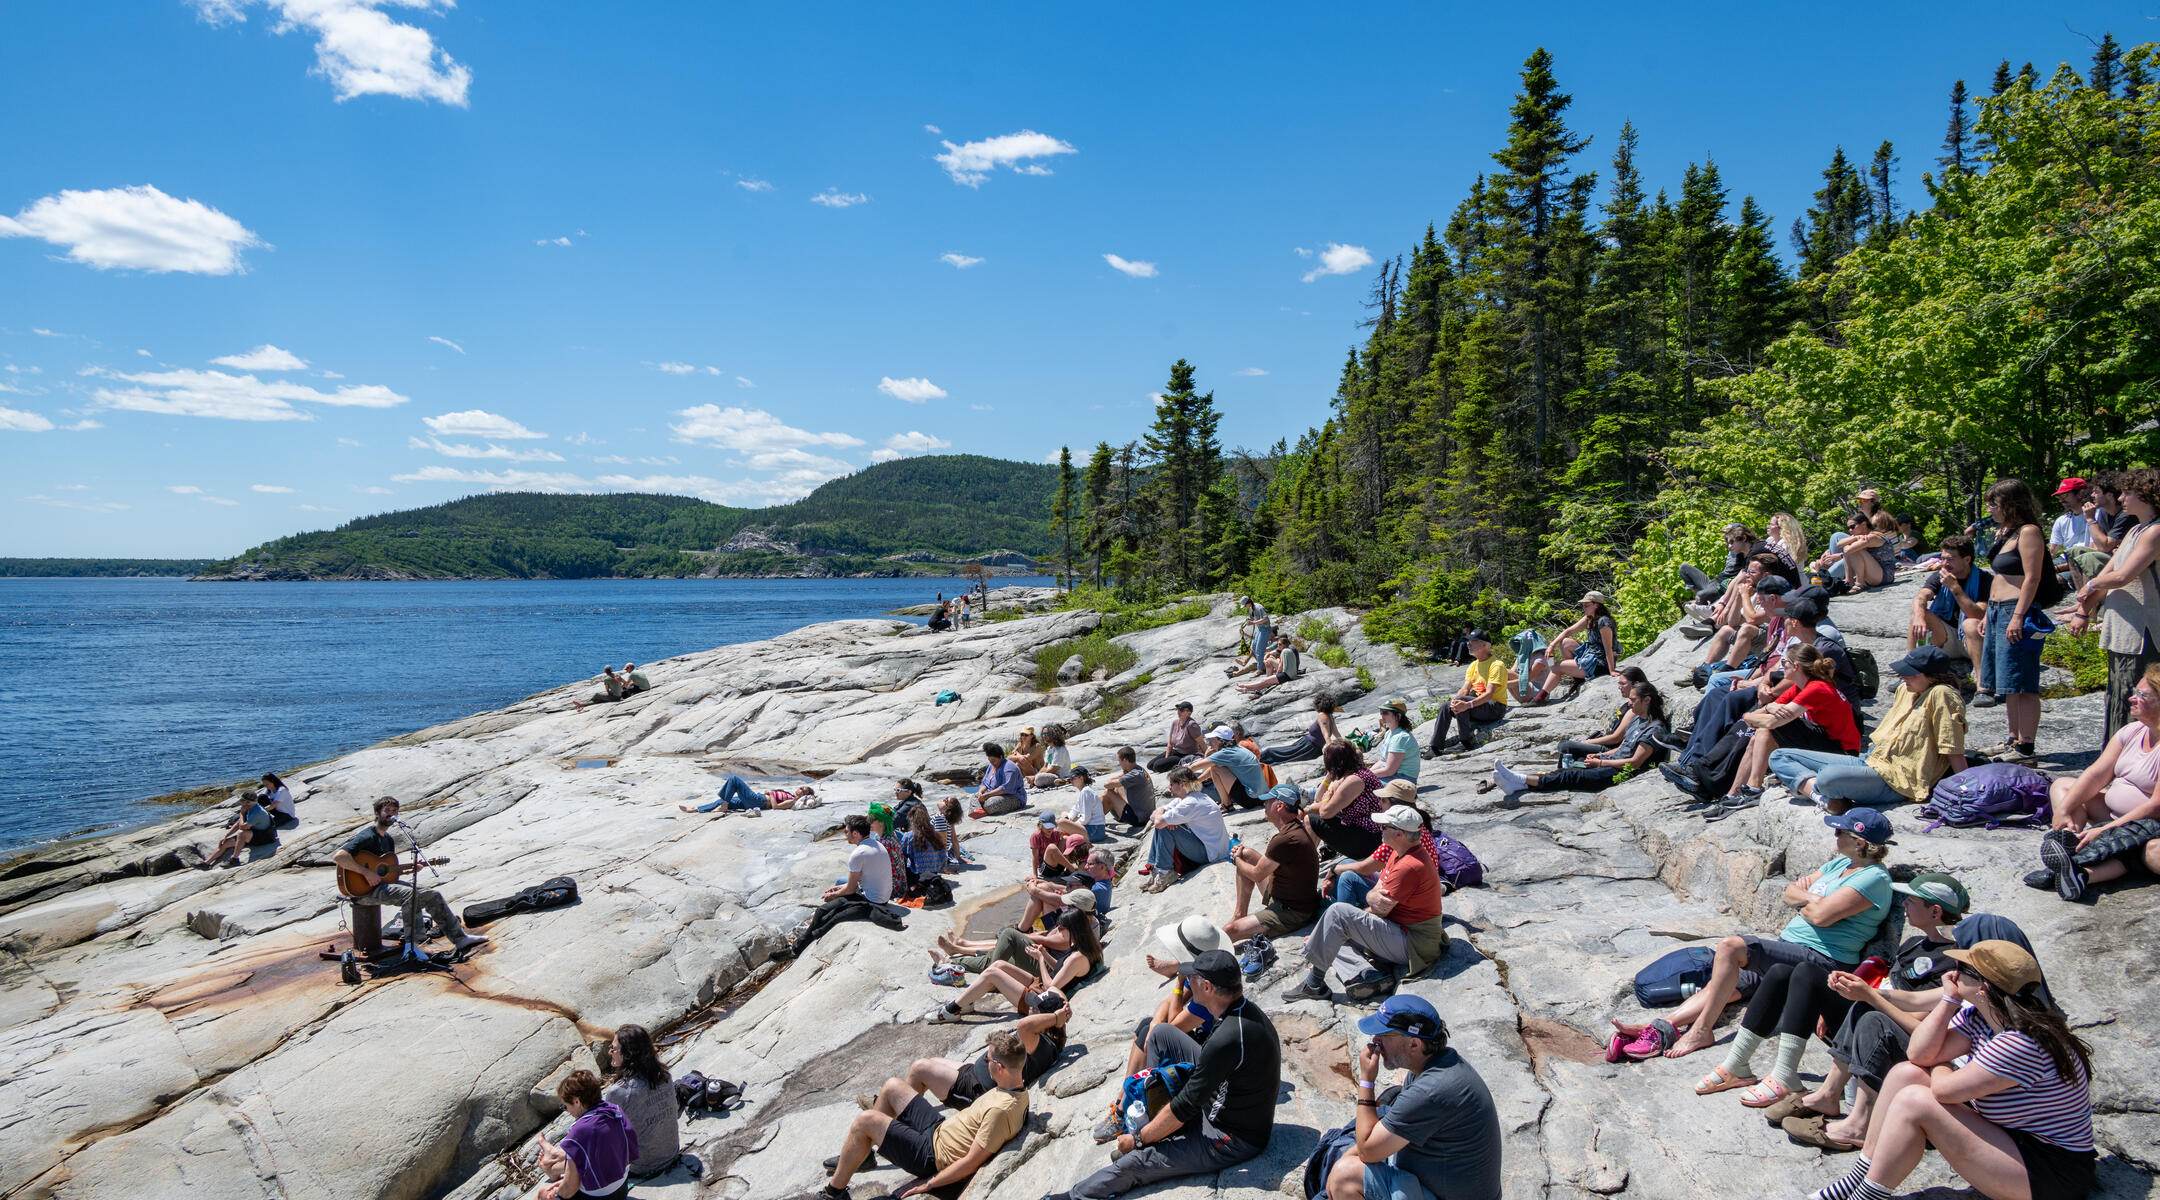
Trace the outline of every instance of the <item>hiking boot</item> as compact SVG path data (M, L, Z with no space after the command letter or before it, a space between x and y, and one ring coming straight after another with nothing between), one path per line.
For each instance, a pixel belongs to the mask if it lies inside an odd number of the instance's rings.
M1317 982L1309 976L1281 994L1284 1001L1307 1000L1331 1000L1333 995L1332 991L1323 980Z
M2044 868L2024 875L2022 881L2026 887L2044 891L2055 889L2055 872Z
M1121 1124L1115 1116L1107 1117L1096 1125L1092 1133L1093 1140L1098 1144L1112 1142L1123 1133Z
M1993 756L1996 762L2031 766L2036 762L2035 745L2030 742L2006 742L2001 751Z
M2085 872L2076 865L2073 857L2076 847L2077 835L2066 829L2053 829L2043 836L2040 847L2040 855L2044 864L2054 875L2054 888L2063 900L2075 902L2081 899L2087 886Z
M1988 708L1997 706L2002 703L2002 699L1996 692L1989 690L1978 690L1968 703L1969 707L1980 708Z
M1277 955L1270 939L1264 936L1256 936L1248 942L1244 951L1238 959L1243 975L1249 979L1260 975L1277 961Z
M1681 764L1666 763L1658 765L1658 771L1665 779L1686 794L1695 795L1699 797L1704 785L1689 767Z
M1352 1001L1365 1001L1382 998L1394 994L1404 973L1404 968L1391 966L1377 966L1353 978L1345 986L1345 993Z

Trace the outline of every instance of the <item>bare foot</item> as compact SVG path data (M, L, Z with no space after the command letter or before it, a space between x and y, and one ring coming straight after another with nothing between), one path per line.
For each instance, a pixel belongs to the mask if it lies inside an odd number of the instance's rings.
M1707 1048L1715 1042L1715 1031L1709 1028L1706 1021L1703 1026L1691 1027L1664 1055L1668 1058L1679 1058Z
M1836 1092L1816 1091L1801 1096L1802 1103L1817 1112L1836 1118L1841 1107L1842 1089Z
M1610 1021L1615 1030L1631 1038L1637 1036L1645 1029L1649 1027L1647 1023L1625 1023L1616 1018Z
M1864 1142L1867 1130L1851 1128L1849 1121L1843 1119L1825 1123L1824 1131L1825 1137L1849 1144L1859 1144Z
M685 804L679 804L678 807L681 812L694 814L698 811L695 807Z

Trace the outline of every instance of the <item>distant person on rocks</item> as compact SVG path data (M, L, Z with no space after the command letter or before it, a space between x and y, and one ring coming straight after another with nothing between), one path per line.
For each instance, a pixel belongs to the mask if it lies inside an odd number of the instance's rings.
M949 605L941 600L928 622L928 629L933 632L944 632L951 628L952 624Z
M1038 827L1030 836L1032 874L1037 876L1074 871L1086 853L1089 842L1084 831L1066 832L1060 829L1057 815L1047 810L1037 810Z
M1326 1200L1500 1200L1502 1192L1502 1134L1495 1103L1481 1075L1449 1046L1449 1031L1430 1002L1405 993L1388 998L1375 1013L1357 1021L1358 1032L1370 1038L1358 1053L1355 1086L1355 1141L1335 1163L1326 1180ZM1406 1070L1404 1085L1383 1118L1375 1092L1382 1066Z
M977 806L969 815L979 819L989 816L1016 812L1027 805L1027 786L1018 767L1006 758L1002 747L995 743L985 743L982 748L987 764L977 795Z
M1449 941L1442 919L1442 889L1436 863L1420 855L1420 836L1424 831L1423 817L1413 805L1392 807L1377 816L1384 843L1393 853L1377 885L1366 896L1364 909L1343 903L1327 906L1302 949L1309 967L1304 980L1283 995L1286 1000L1332 998L1327 973L1348 945L1362 951L1373 966L1352 978L1346 991L1352 1001L1362 1001L1393 993L1402 978L1424 970L1445 954Z
M628 1168L631 1175L643 1178L669 1169L680 1156L679 1107L669 1071L660 1061L650 1032L641 1025L627 1024L618 1028L609 1042L607 1058L608 1071L603 1098L625 1114L636 1136L638 1152Z
M1118 1134L1113 1163L1082 1180L1068 1192L1051 1195L1044 1200L1111 1200L1141 1187L1169 1179L1220 1172L1264 1153L1273 1135L1277 1098L1282 1082L1280 1039L1266 1015L1244 993L1244 980L1236 960L1225 950L1209 950L1177 968L1191 983L1193 999L1217 1019L1204 1042L1161 1022L1150 1028L1147 1056L1150 1066L1179 1061L1195 1064L1175 1094L1136 1132Z
M686 813L704 813L719 812L723 815L733 812L748 812L753 814L770 809L786 810L796 807L807 797L815 797L814 788L807 786L785 795L754 790L741 775L730 774L723 777L716 799L702 806L678 805L679 810Z
M236 864L241 849L274 844L277 840L274 814L262 805L262 794L251 789L241 794L239 812L228 825L214 851L203 863L204 868L214 867L229 858Z
M1378 716L1381 737L1372 766L1372 773L1382 783L1395 778L1402 778L1416 784L1420 773L1420 750L1412 730L1407 700L1397 697L1382 702Z
M281 831L296 828L299 824L295 799L290 787L275 773L265 772L261 777L262 804L273 814L273 828Z
M1031 780L1043 769L1044 749L1033 726L1023 726L1008 756L1021 773L1023 779Z
M1261 676L1236 686L1241 693L1257 694L1299 678L1302 673L1301 650L1294 638L1286 635L1278 640L1266 657Z
M1162 891L1178 878L1178 860L1181 855L1186 870L1227 859L1230 834L1223 820L1223 810L1200 790L1199 778L1188 766L1171 769L1168 785L1169 800L1158 807L1152 819L1153 834L1149 842L1148 861L1139 873L1150 876L1142 890L1151 893Z
M1162 773L1204 752L1202 727L1193 717L1193 705L1188 701L1179 701L1176 706L1176 714L1171 724L1164 754L1150 760L1147 766L1151 772Z
M1226 674L1233 678L1244 673L1261 670L1275 634L1272 620L1261 603L1252 597L1247 596L1240 599L1240 608L1244 615L1240 625L1240 636L1249 636L1249 657L1226 669Z
M1342 740L1335 718L1337 706L1334 700L1325 696L1316 696L1313 701L1314 718L1296 740L1282 745L1264 748L1257 757L1263 765L1275 765L1318 758L1327 745Z
M1510 796L1526 791L1535 792L1561 791L1600 792L1619 782L1623 772L1640 771L1663 752L1655 739L1669 738L1669 719L1661 693L1647 681L1628 688L1631 714L1622 727L1619 745L1609 753L1600 752L1583 757L1583 766L1523 775L1496 761L1493 772L1493 784Z
M621 701L626 695L626 683L615 671L611 665L604 666L601 679L602 691L591 695L584 701L576 703L577 710L582 711L586 704L595 703Z
M1261 762L1253 752L1239 745L1236 731L1230 725L1218 725L1206 733L1204 760L1192 765L1192 771L1201 778L1203 789L1226 813L1256 807L1268 789Z
M1924 804L1942 777L1965 770L1966 719L1953 668L1944 650L1923 644L1890 665L1901 681L1890 710L1874 733L1872 750L1864 760L1851 755L1782 748L1771 752L1766 765L1795 796L1838 813L1853 805L1882 806L1907 800Z
M2040 709L2041 656L2044 639L2056 629L2047 609L2051 587L2059 587L2041 528L2038 505L2029 488L2019 479L2003 479L1987 491L1988 511L2005 532L1991 565L1995 576L1989 602L1983 653L1988 655L1987 679L2006 707L2009 734L2004 743L1987 751L1991 760L2033 764ZM1975 703L1985 708L1995 700L1985 693L1975 696Z
M1124 823L1126 833L1135 835L1145 828L1155 809L1155 795L1152 777L1138 762L1136 748L1122 745L1116 752L1118 771L1104 782L1102 797L1103 805L1109 814L1116 816Z
M1071 753L1067 744L1067 736L1061 725L1052 724L1044 726L1043 737L1046 747L1040 769L1033 777L1032 785L1037 788L1049 788L1059 786L1069 777L1073 769Z
M958 796L947 796L938 802L938 809L944 820L948 843L948 874L957 874L961 867L974 861L965 849L956 831L964 816L964 805Z
M1552 671L1555 676L1573 681L1575 685L1611 672L1618 664L1621 656L1617 640L1617 625L1611 614L1609 602L1603 593L1594 590L1585 593L1577 603L1583 614L1556 638L1552 647ZM1531 703L1544 703L1548 689L1541 689L1532 699Z
M1446 746L1451 726L1459 722L1459 742L1464 751L1476 750L1480 744L1474 731L1476 726L1496 724L1505 718L1510 689L1516 685L1515 671L1493 656L1490 638L1480 630L1473 629L1463 636L1471 657L1463 684L1439 710L1427 753L1437 757Z
M1381 842L1381 833L1374 816L1388 806L1379 793L1382 780L1364 766L1357 748L1345 741L1330 744L1322 753L1324 780L1313 803L1305 809L1307 825L1316 838L1350 860L1367 858Z
M651 683L637 668L636 663L627 663L623 669L624 695L651 690Z
M541 1138L538 1164L552 1179L537 1190L536 1200L570 1200L574 1197L596 1200L621 1200L628 1196L629 1168L640 1152L637 1135L625 1112L603 1098L601 1081L592 1072L575 1069L557 1085L556 1095L574 1121L558 1145Z
M2117 524L2116 545L2111 556L2075 594L2075 611L2066 628L2074 636L2083 634L2098 611L2100 648L2108 655L2108 708L2104 736L2109 738L2133 719L2129 695L2146 669L2160 660L2160 537L2153 532L2156 506L2160 506L2160 471L2140 469L2109 476L2119 489L2116 499L2129 525Z
M862 814L848 814L842 821L843 834L850 848L847 859L848 875L842 882L824 890L821 899L828 901L849 896L859 896L874 903L888 903L894 894L891 861L882 843L873 833L870 818Z
M2041 839L2040 852L2043 868L2025 878L2029 886L2056 889L2063 900L2080 900L2089 887L2123 877L2133 865L2160 873L2160 665L2148 667L2130 696L2133 719L2111 738L2097 759L2076 777L2057 779L2051 786L2053 826Z
M353 903L400 909L417 895L416 903L420 911L433 919L443 935L449 937L460 952L488 942L487 936L469 933L438 891L414 888L403 881L403 876L387 879L383 873L369 871L354 855L365 853L386 859L396 854L396 844L390 831L394 828L401 806L394 797L381 797L373 803L374 823L351 837L333 856L334 864L341 869L380 880L369 892Z
M969 597L963 596L957 615L958 626L964 630L970 628L973 618L973 607Z
M1022 1086L1032 1086L1053 1067L1067 1046L1066 1027L1073 1013L1069 1000L1058 992L1025 995L1019 1021L1010 1032L1025 1054L1020 1073ZM964 1110L997 1086L990 1070L991 1055L987 1049L971 1061L942 1058L919 1059L910 1065L906 1078L910 1087L953 1109ZM989 1036L994 1043L1000 1035L995 1032Z
M1087 890L1095 897L1093 912L1100 921L1111 909L1116 868L1115 858L1108 849L1098 848L1089 851L1080 870L1022 880L1021 888L1029 899L1017 928L1031 932L1045 913L1066 904L1066 898L1074 889Z
M1233 917L1223 928L1233 943L1256 937L1276 938L1291 934L1317 920L1321 903L1318 891L1319 869L1317 843L1294 806L1281 797L1271 796L1263 811L1274 832L1263 852L1242 844L1230 853L1237 876ZM1262 901L1257 912L1252 911L1256 895Z
M914 1177L915 1182L894 1191L899 1198L925 1193L953 1200L985 1162L1025 1129L1029 1102L1023 1075L1028 1057L1019 1036L1003 1029L991 1034L986 1055L991 1086L955 1115L943 1117L909 1080L889 1078L871 1106L852 1120L838 1155L825 1161L831 1175L815 1200L849 1200L849 1183L857 1171L872 1166L875 1152Z

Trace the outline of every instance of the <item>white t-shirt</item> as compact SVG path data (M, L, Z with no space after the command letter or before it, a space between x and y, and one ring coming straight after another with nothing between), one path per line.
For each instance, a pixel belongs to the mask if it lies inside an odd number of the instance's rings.
M1170 797L1158 806L1155 816L1166 825L1184 825L1199 838L1211 864L1228 858L1229 833L1221 811L1217 803L1201 793L1193 793L1183 797Z
M1045 771L1063 779L1070 775L1072 758L1068 746L1060 745L1048 748L1045 764Z
M2081 513L2063 513L2054 520L2049 540L2052 545L2067 547L2089 545L2090 539L2088 525Z
M296 817L296 809L294 799L289 786L281 786L265 798L265 806L278 816L285 817Z
M1105 823L1105 812L1097 789L1092 786L1080 788L1074 806L1065 815L1082 826L1088 826Z
M851 875L859 872L860 892L869 900L882 903L890 901L892 894L892 884L890 860L882 843L875 836L866 839L850 850L846 866Z

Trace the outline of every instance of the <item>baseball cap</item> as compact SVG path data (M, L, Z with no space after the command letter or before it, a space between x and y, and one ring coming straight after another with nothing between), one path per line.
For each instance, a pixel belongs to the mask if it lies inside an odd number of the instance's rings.
M1890 664L1892 671L1902 677L1923 674L1940 674L1950 670L1951 660L1944 649L1928 644L1921 644Z
M1408 704L1406 699L1399 697L1392 697L1380 703L1380 709L1394 712L1399 715L1407 716Z
M2005 940L1986 940L1965 949L1952 949L1945 951L1946 956L1969 965L1989 982L2014 995L2041 982L2042 974L2034 956L2015 943Z
M1097 901L1093 890L1085 888L1075 888L1065 892L1061 898L1063 905L1080 909L1085 912L1094 913Z
M1067 999L1062 992L1053 989L1040 992L1027 993L1026 998L1029 1008L1035 1013L1049 1013L1059 1011L1067 1005Z
M1942 908L1947 916L1960 917L1970 910L1970 898L1966 888L1954 877L1946 873L1930 872L1919 874L1908 883L1893 883L1892 890L1899 894L1913 897Z
M1156 940L1167 952L1167 957L1180 963L1191 961L1209 950L1220 950L1228 944L1228 940L1221 930L1204 916L1191 915L1174 925L1159 928L1155 935Z
M2088 482L2085 478L2073 476L2062 480L2058 487L2053 494L2059 496L2084 489L2088 486Z
M1204 979L1220 989L1234 991L1243 988L1243 974L1236 960L1226 949L1212 949L1199 954L1191 960L1179 963L1178 971L1185 976Z
M1207 731L1207 737L1225 743L1232 743L1236 740L1234 731L1227 724L1215 726Z
M1812 626L1818 624L1824 616L1823 606L1812 598L1791 599L1788 595L1786 614L1789 619L1804 625Z
M1189 712L1193 710L1193 706L1191 702L1181 700L1174 705L1175 709L1179 711Z
M1038 809L1036 813L1039 824L1047 828L1056 825L1057 815L1046 809Z
M1422 1038L1435 1038L1445 1034L1447 1026L1430 1003L1415 995L1399 993L1388 998L1375 1013L1359 1020L1356 1025L1359 1032L1368 1036L1376 1036L1385 1032L1399 1032Z
M1767 596L1785 596L1791 589L1791 584L1784 576L1773 574L1769 574L1756 581L1754 587L1757 594Z
M1491 638L1481 630L1473 629L1464 634L1464 641L1469 642L1482 642L1491 645Z
M1887 818L1877 810L1863 807L1851 809L1842 814L1832 814L1824 816L1824 824L1832 828L1852 833L1873 845L1891 844L1893 829Z
M1416 832L1424 828L1422 816L1414 806L1404 805L1396 805L1374 815L1372 819L1379 825L1405 832Z
M1830 598L1826 588L1812 584L1805 584L1786 593L1787 606L1802 599L1811 599L1826 606Z

